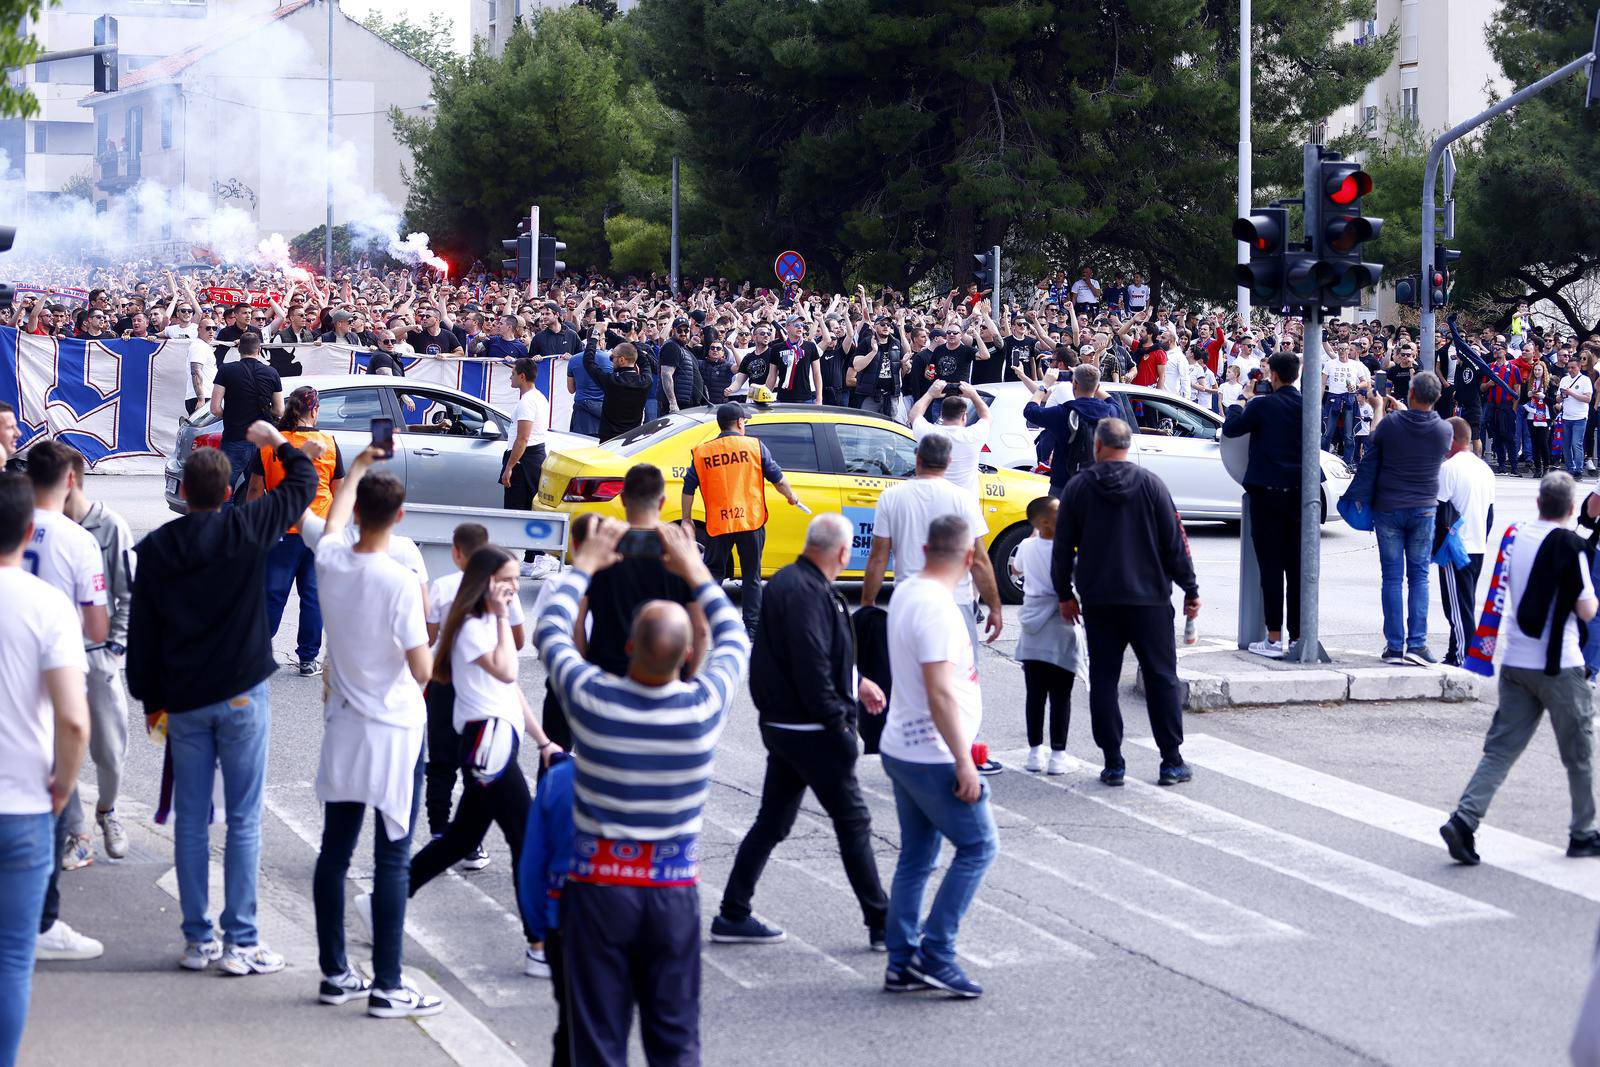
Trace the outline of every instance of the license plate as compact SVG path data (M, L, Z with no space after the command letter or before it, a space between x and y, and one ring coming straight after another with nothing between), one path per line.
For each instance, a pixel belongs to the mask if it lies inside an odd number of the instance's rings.
M166 479L166 490L168 494L174 496L178 495L180 487L180 479L167 474Z

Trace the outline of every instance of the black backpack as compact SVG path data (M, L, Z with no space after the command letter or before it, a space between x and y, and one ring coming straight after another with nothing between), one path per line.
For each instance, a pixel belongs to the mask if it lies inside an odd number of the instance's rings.
M1069 410L1068 426L1069 430L1067 439L1057 444L1051 463L1051 483L1061 486L1080 470L1094 463L1094 436L1099 419L1089 419L1075 408Z

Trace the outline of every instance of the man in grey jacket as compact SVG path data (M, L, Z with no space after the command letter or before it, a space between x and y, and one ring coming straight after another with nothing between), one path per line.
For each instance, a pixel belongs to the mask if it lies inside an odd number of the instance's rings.
M128 743L128 708L122 674L133 589L133 563L131 531L123 518L102 503L90 500L85 491L86 462L76 451L70 456L73 470L64 513L91 533L101 548L106 585L108 620L107 640L87 648L88 664L87 680L91 727L89 749L97 774L96 824L101 831L107 856L122 860L128 853L128 839L115 811ZM83 834L81 805L71 803L61 816L70 833Z

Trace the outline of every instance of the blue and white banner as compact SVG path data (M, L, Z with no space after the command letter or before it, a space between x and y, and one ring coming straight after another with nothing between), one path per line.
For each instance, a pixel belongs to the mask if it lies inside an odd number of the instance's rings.
M12 327L0 327L0 399L16 409L23 451L36 440L51 436L78 450L99 472L155 473L172 451L189 387L190 340L182 339L147 340L127 339L109 340L61 339L22 333ZM415 357L402 360L408 382L449 386L484 400L509 417L518 398L506 366L485 360ZM365 372L368 351L332 344L293 346L306 375L345 375ZM541 363L538 386L551 400L553 426L564 430L570 422L571 397L557 378L565 376L565 368L552 361ZM295 387L295 378L285 380L286 391Z

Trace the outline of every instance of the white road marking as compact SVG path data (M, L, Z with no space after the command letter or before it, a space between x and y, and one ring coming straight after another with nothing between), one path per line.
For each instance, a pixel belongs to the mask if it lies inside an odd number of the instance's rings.
M1244 943L1301 937L1303 932L1290 925L1238 905L1172 877L1099 848L1071 840L990 800L991 810L997 818L1007 817L1023 824L1024 831L1039 847L1020 851L1006 846L1016 831L1003 827L1000 834L1000 856L1060 881L1102 901L1210 945L1226 947ZM1034 857L1044 848L1071 857L1065 867L1091 873L1084 879ZM864 784L863 792L893 804L893 796Z
M1037 780L1157 828L1318 888L1410 925L1425 927L1454 922L1512 918L1506 911L1390 869L1227 812L1149 783L1129 780L1125 789L1082 790L1058 777L1031 776ZM1076 785L1092 779L1098 770L1083 761L1068 757Z
M786 938L776 946L753 946L757 949L767 950L787 944L793 946L803 952L820 957L835 968L861 980L867 980L866 976L831 954L789 931L785 931ZM715 915L724 891L724 885L705 878L703 872L700 880L702 909ZM728 947L736 951L743 951L753 947L733 945Z
M1184 740L1184 759L1255 787L1437 848L1444 848L1437 829L1447 819L1448 813L1205 735L1193 735ZM1489 826L1481 826L1475 838L1483 863L1595 902L1600 902L1600 864L1568 859L1561 848ZM1141 739L1134 742L1153 749L1154 744ZM1463 767L1463 783L1471 769Z

